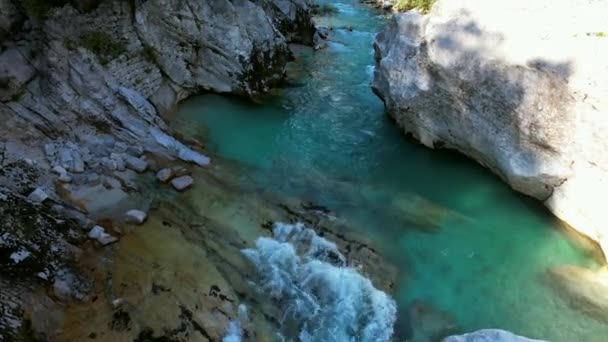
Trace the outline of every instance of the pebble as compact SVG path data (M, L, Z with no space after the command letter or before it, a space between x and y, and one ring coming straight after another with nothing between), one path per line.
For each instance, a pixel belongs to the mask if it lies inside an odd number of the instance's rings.
M49 143L44 145L44 149L46 156L50 158L54 156L57 152L55 144Z
M118 238L115 237L106 233L104 233L101 237L96 240L103 246L106 246L110 244L114 243L118 241Z
M58 165L54 167L53 166L52 171L58 175L59 182L60 181L64 183L69 183L72 181L72 177L68 175L67 171L61 166Z
M117 152L123 153L127 151L128 147L128 146L126 143L122 142L115 142L114 146L114 150L119 151Z
M170 168L166 168L159 170L156 175L156 178L160 181L164 183L170 180L173 176L173 170Z
M97 241L103 246L105 246L114 243L118 241L118 238L115 237L107 233L106 233L104 228L100 226L94 226L88 234L89 238Z
M183 176L175 178L171 181L171 185L178 191L183 191L192 186L194 181L192 177L188 176Z
M91 239L97 239L102 236L101 235L105 233L105 229L103 227L99 226L95 226L89 231L88 236Z
M136 157L130 156L126 156L125 161L128 168L140 173L145 172L148 167L148 162L144 160Z
M61 166L57 165L52 168L52 171L58 175L67 174L67 170Z
M40 188L38 188L28 195L28 199L33 202L37 203L41 203L45 201L45 200L49 198L49 195Z
M147 218L147 214L144 212L140 210L134 209L128 211L125 215L125 222L130 223L138 224L142 224Z

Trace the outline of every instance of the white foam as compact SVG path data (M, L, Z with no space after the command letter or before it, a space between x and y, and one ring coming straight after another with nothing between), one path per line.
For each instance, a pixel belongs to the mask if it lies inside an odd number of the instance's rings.
M271 297L281 308L283 316L281 320L281 334L287 338L296 338L302 341L389 341L392 335L396 312L396 304L389 296L373 287L371 281L363 276L355 269L346 265L346 260L334 243L318 236L314 231L299 223L294 225L288 224L276 224L273 230L273 238L262 237L257 239L255 248L242 250L243 254L253 263L259 277L257 285L262 293Z
M248 319L247 308L244 304L240 304L238 308L238 319L234 320L230 322L226 336L223 337L222 342L242 342L242 326Z

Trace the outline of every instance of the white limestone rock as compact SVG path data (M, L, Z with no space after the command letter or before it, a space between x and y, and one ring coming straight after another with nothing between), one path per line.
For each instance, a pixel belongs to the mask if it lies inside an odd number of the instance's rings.
M89 231L88 236L91 239L96 240L99 238L105 233L105 229L103 227L99 226L95 226Z
M460 335L451 336L444 339L443 338L443 342L544 342L541 340L531 339L521 336L516 335L510 332L504 330L494 329L483 329L471 333Z
M608 191L608 114L608 46L601 37L590 33L605 32L608 1L566 0L510 1L488 0L439 0L427 16L414 11L394 16L385 30L377 35L374 45L376 64L372 88L383 100L389 113L403 130L430 148L443 147L458 150L493 171L514 189L542 201L556 215L579 231L600 243L605 251L608 247L608 214L601 196Z
M174 175L174 173L172 169L170 168L163 168L156 173L156 178L160 181L164 183L168 182Z
M28 199L33 202L36 203L41 203L48 199L49 195L41 188L36 188L33 192L28 195Z
M144 212L140 210L133 209L128 211L125 215L125 222L129 223L140 224L144 223L147 218L147 214Z
M118 238L115 237L107 233L106 232L104 228L100 226L95 226L89 231L88 236L89 238L98 242L103 246L105 246L114 243L118 241Z
M171 180L171 184L175 190L179 191L183 191L193 185L194 181L192 177L187 175L185 176L178 177Z
M147 170L148 166L148 162L140 158L134 157L126 154L125 159L126 167L139 173L145 172Z

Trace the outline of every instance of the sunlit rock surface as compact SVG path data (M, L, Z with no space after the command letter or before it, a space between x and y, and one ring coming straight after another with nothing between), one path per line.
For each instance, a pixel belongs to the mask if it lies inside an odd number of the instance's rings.
M375 42L376 67L373 84L374 90L384 101L389 113L403 129L428 147L456 149L476 160L496 173L516 190L541 200L557 216L607 248L608 217L598 196L608 190L608 102L608 64L608 46L605 37L608 3L599 1L486 1L482 0L450 1L439 0L427 16L414 12L396 15L385 30L378 35Z
M451 336L444 339L443 338L443 342L543 342L540 340L535 340L520 336L514 334L507 331L496 329L484 329L478 331L462 335L456 336Z

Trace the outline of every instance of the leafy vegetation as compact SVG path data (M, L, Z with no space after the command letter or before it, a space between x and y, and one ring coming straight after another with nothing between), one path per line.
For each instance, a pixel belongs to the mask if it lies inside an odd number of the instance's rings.
M429 12L436 0L396 0L396 3L394 5L394 9L401 12L417 9L425 13Z
M92 31L83 35L81 39L81 45L85 48L96 54L101 64L104 65L124 52L125 52L125 48L123 44L115 39L107 33L100 31Z

